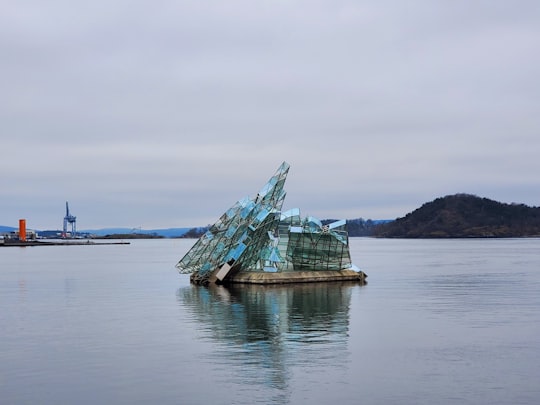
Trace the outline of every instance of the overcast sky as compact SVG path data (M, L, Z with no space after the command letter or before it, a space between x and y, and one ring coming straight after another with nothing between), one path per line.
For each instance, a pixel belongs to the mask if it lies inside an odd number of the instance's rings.
M142 1L4 0L0 16L0 225L17 226L19 218L26 218L29 229L61 229L67 201L80 229L116 226L139 228L189 227L210 224L241 197L254 196L284 160L290 164L284 209L300 207L302 215L342 219L360 218L391 219L403 216L434 198L464 192L500 201L540 206L540 2L515 0L363 1L320 0Z

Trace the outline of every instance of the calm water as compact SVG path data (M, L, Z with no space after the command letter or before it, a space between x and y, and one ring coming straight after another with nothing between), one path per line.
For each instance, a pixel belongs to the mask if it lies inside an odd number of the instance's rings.
M189 285L189 276L177 274L174 265L195 241L191 240L138 240L128 245L14 248L0 248L0 403L5 404L329 404L539 404L540 396L540 239L470 240L381 240L355 237L351 240L353 261L369 275L367 286L337 283L279 287L202 288Z

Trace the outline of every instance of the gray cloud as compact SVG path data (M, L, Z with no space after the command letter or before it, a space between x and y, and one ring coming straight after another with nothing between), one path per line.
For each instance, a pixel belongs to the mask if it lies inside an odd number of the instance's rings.
M31 228L60 227L64 201L69 199L81 227L116 226L150 227L195 226L210 223L239 198L254 194L284 159L292 165L287 186L287 208L299 206L304 213L325 218L395 218L436 197L463 191L503 201L540 205L538 172L540 84L536 77L540 67L540 9L537 1L415 2L334 1L220 2L126 1L81 3L62 1L7 1L0 17L1 86L0 109L1 150L0 224L14 224L19 217L26 217Z

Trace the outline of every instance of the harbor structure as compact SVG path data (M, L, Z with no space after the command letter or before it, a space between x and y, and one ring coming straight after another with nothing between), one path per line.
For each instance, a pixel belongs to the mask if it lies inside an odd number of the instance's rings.
M0 233L0 244L6 246L4 245L23 244L32 243L36 241L38 237L36 230L28 229L26 219L19 219L19 226L11 231L3 233Z
M69 235L73 238L76 237L76 216L74 216L70 214L68 202L66 200L66 215L64 216L63 225L63 230L62 237L67 239L68 235L68 223L71 227L71 231Z
M24 219L20 219L19 222L19 240L23 242L26 241L26 220Z
M180 273L191 273L191 282L198 284L221 283L245 283L268 284L316 281L353 280L365 281L365 275L352 263L349 248L349 241L345 220L324 224L314 217L301 218L300 210L296 208L283 212L282 207L286 194L284 186L290 166L284 161L275 173L261 189L254 198L246 197L238 201L219 218L217 222L210 227L176 265Z

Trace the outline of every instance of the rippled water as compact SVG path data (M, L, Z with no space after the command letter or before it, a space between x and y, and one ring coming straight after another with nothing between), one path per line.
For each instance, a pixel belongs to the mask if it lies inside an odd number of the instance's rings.
M403 403L426 404L535 404L540 402L540 239L466 240L395 240L352 238L353 261L369 275L366 287L351 283L324 283L277 287L247 286L206 288L189 285L189 276L177 274L174 265L195 241L191 240L145 240L126 245L14 248L0 248L0 404L148 404L301 404L356 403L379 404Z

